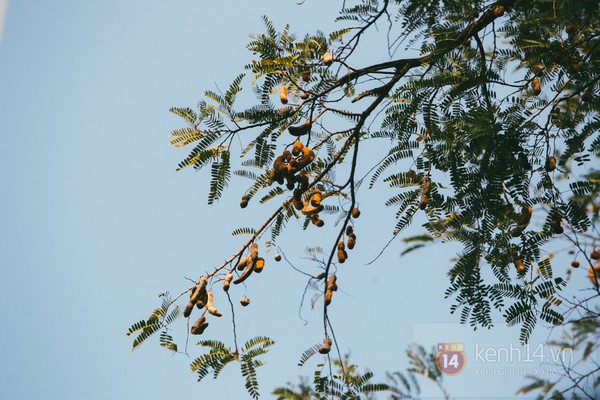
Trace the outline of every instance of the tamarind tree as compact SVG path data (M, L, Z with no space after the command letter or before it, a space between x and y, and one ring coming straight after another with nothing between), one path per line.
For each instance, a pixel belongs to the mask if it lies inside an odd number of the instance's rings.
M361 194L378 184L389 187L389 197L381 202L396 209L396 221L378 221L378 225L388 226L392 238L380 251L400 243L401 235L419 213L427 220L420 235L402 238L408 252L436 242L457 241L462 247L448 273L447 295L460 322L475 327L491 328L493 312L501 313L507 324L520 326L519 340L526 344L538 321L560 326L565 320L560 293L568 286L568 277L555 267L547 250L567 244L577 263L589 268L591 291L585 302L592 302L600 297L597 260L599 171L594 168L600 148L599 128L600 20L596 1L505 0L487 1L362 0L342 2L335 31L296 35L288 24L279 30L264 16L265 32L251 36L249 60L225 92L207 90L196 108L174 107L170 111L183 119L184 126L171 132L170 145L191 148L177 169L192 168L210 174L208 205L222 199L232 178L250 179L240 203L241 209L270 208L269 216L256 227L241 227L233 233L249 237L242 245L223 255L224 262L210 270L176 296L162 295L162 304L147 318L130 327L134 349L158 331L162 347L180 352L168 329L181 315L193 322L188 335L209 335L211 324L229 308L234 313L241 286L251 287L258 274L273 261L266 255L273 249L275 263L283 257L277 249L290 221L299 219L306 231L325 230L331 239L324 250L319 271L307 277L309 284L319 288L322 299L313 300L323 317L323 343L307 349L301 363L317 353L327 354L336 346L327 312L345 275L339 265L352 260L352 251L370 227L360 223L361 210L383 205L361 202ZM211 338L197 343L209 350L191 363L200 380L211 373L215 376L230 362L239 362L249 395L259 397L256 371L273 340L259 336L240 346L235 335L232 346ZM389 53L372 57L380 61L366 65L358 62L366 36L375 31L382 33ZM357 376L334 386L331 380L323 380L324 389L358 395L363 389L384 390L384 386L368 386ZM253 105L238 99L243 88L256 94ZM311 247L310 234L299 240ZM239 305L248 306L250 300L244 296Z

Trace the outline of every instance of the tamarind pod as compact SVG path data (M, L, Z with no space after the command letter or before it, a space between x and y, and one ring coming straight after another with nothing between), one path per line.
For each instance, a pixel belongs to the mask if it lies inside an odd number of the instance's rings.
M347 247L351 250L355 247L356 241L356 236L352 233L348 236L347 243Z
M431 188L431 182L428 180L426 180L423 185L423 194L428 195L430 194Z
M306 121L306 122L300 125L296 126L292 126L288 127L288 132L293 136L294 136L298 137L306 134L310 132L312 125L309 121Z
M278 110L278 114L283 117L286 118L292 114L293 110L291 107L283 106Z
M590 258L594 260L596 260L600 259L600 252L595 249L590 253Z
M351 235L349 234L353 233L353 226L349 225L347 226L345 231L346 235Z
M232 273L228 273L225 277L223 285L223 289L226 293L229 290L231 282L233 279L233 275Z
M302 155L298 161L298 168L301 169L305 167L311 163L315 159L315 155L312 149L305 147L302 151Z
M202 334L208 325L204 316L201 316L193 325L191 328L190 333L195 335L199 335Z
M302 191L299 189L294 189L293 194L293 199L297 201L301 201L302 197Z
M324 221L321 219L317 219L319 220L315 222L315 225L320 228L321 227L325 226L324 225Z
M249 262L246 268L240 275L237 279L232 282L236 285L239 284L246 280L252 273L254 269L254 264L253 262Z
M275 253L274 260L277 262L281 261L282 257L278 252L276 255Z
M202 276L196 286L195 291L194 289L192 295L190 298L190 302L194 304L196 304L201 296L203 292L207 289L205 289L208 282L208 278L206 276Z
M279 89L279 94L280 100L282 104L287 104L288 102L288 89L283 85L281 85Z
M571 263L571 267L575 268L579 268L580 264L579 261L575 260L574 259Z
M258 257L258 245L257 243L253 243L250 247L250 259L255 262Z
M338 289L336 282L337 282L337 278L335 274L331 274L327 282L326 287L333 291L337 291L337 287Z
M521 226L526 226L529 224L532 214L532 207L528 205L526 206L522 206L521 211L518 217L518 225Z
M263 268L264 268L265 262L264 258L260 257L255 261L254 266L254 272L258 273L262 272Z
M357 218L359 218L361 213L358 207L356 207L351 210L351 216L356 219Z
M304 92L300 94L300 98L303 100L305 100L309 98L309 94L305 92Z
M293 190L295 187L295 183L288 180L286 184L286 188L289 190Z
M337 256L339 263L343 263L346 261L347 255L345 251L340 249L338 249L337 254Z
M324 272L321 273L314 277L317 281L322 279L326 277L326 273Z
M208 296L208 300L206 304L206 309L210 314L215 316L217 317L221 317L222 313L214 307L213 300L213 296L212 292L209 291L207 292Z
M242 270L246 267L248 260L248 258L246 257L242 257L236 266L237 270Z
M531 85L532 91L534 95L539 95L541 92L541 86L538 78L536 77L535 76L531 82Z
M331 53L329 52L325 52L327 53L323 54L323 63L326 65L328 65L332 63L333 61L333 57Z
M245 199L245 201L249 201L250 197L248 194L243 194L245 195L242 195L241 199L244 201Z
M419 209L424 210L426 209L428 202L428 197L426 194L422 194L418 205Z
M312 206L309 204L305 204L301 210L302 214L303 214L310 217L313 214L319 213L317 207Z
M190 316L192 311L195 304L190 302L189 301L185 308L183 314L185 318L189 317Z
M547 172L551 172L555 170L557 161L555 157L551 156L549 156L546 160L545 165L544 167Z
M248 204L248 201L246 201L242 200L240 203L240 207L242 208L246 208Z
M311 197L310 202L313 206L317 207L321 204L322 198L322 192L321 194L320 190L316 190Z
M282 152L282 156L284 160L284 161L289 163L292 159L292 153L288 150L287 149Z
M327 306L331 303L333 292L329 290L326 290L324 298L325 305L327 305Z
M295 209L298 210L302 210L304 206L303 202L300 200L292 199L292 203Z
M302 81L307 82L311 81L310 80L311 75L310 72L306 71L305 71L301 73L301 77Z
M291 153L295 156L297 156L301 153L303 146L302 142L296 140L293 145Z
M588 273L587 274L588 278L594 287L598 288L599 286L598 277L600 277L600 268L598 267L593 268L595 267L590 266L588 269Z
M240 304L244 307L248 306L250 304L250 300L246 297L242 297L244 298L240 299Z
M319 350L319 353L322 354L326 354L330 352L332 344L332 340L329 338L325 338L323 341L322 345Z
M520 258L516 258L514 261L514 264L516 269L518 273L524 273L526 270L526 268L523 262Z
M345 249L345 245L343 241L339 241L337 245L337 249L339 250L343 250Z
M200 309L204 308L208 300L207 294L207 290L203 290L196 304L197 308Z
M534 65L530 67L530 70L537 76L541 75L542 71L543 73L543 68L541 66L537 65Z
M280 185L283 185L284 183L284 178L281 176L277 176L275 181Z
M505 9L504 7L500 5L496 5L493 10L493 12L496 17L500 17L504 15L505 11Z

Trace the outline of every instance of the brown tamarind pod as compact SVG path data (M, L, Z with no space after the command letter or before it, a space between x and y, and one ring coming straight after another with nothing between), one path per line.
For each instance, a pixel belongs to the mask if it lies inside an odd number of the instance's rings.
M571 267L575 268L579 268L580 264L579 261L575 260L574 259L571 263Z
M323 63L326 65L330 65L333 61L333 57L331 53L329 52L325 52L327 53L323 54Z
M293 136L294 136L298 137L306 134L310 132L312 125L310 121L306 121L306 122L300 125L296 126L292 126L288 127L288 132Z
M242 208L246 208L248 204L248 201L246 200L242 200L240 203L240 207Z
M318 219L320 220L316 221L315 225L320 228L324 226L324 221L322 219Z
M331 274L327 282L326 287L329 290L333 291L337 291L338 287L336 281L337 283L337 277L335 274Z
M587 274L588 278L594 287L598 288L599 286L598 278L600 277L600 268L598 267L593 268L595 267L590 266L588 269L588 273Z
M288 180L286 183L286 188L289 190L294 190L295 186L295 183L292 182Z
M254 266L254 272L258 273L262 272L263 268L264 268L265 262L264 258L260 257L255 261Z
M199 335L202 334L207 327L209 325L204 316L201 316L193 325L191 328L190 333L195 335Z
M339 263L343 263L345 262L347 258L347 254L345 250L341 249L338 249L337 251L337 255L338 261Z
M324 301L325 305L327 305L331 304L333 293L333 292L328 290L325 292Z
M301 210L302 214L309 217L314 214L318 214L318 208L309 204L305 204Z
M246 257L242 257L236 266L237 270L241 270L245 269L248 261L248 258Z
M300 200L298 200L294 198L293 197L292 202L293 205L296 210L302 210L304 206L304 203Z
M351 216L356 219L357 218L359 218L361 213L358 207L356 207L351 210Z
M521 226L526 226L529 224L532 214L532 207L528 205L523 205L521 209L521 211L518 217L518 225Z
M213 300L213 296L212 292L208 291L207 293L208 297L208 300L206 304L206 310L212 315L217 317L221 317L222 313L214 307Z
M352 250L355 246L356 242L356 236L354 233L350 233L352 234L348 235L347 244L348 249Z
M504 7L500 5L496 5L493 10L493 12L496 17L500 17L504 15L505 11L505 9Z
M423 188L423 195L424 193L427 197L430 193L431 189L431 183L427 178L423 184L422 190Z
M197 308L200 309L204 308L208 300L207 291L205 290L203 290L196 304Z
M543 68L541 66L537 65L534 65L530 67L530 70L537 76L541 75L542 71L543 73Z
M556 158L552 156L549 156L546 160L545 165L544 167L547 172L551 172L555 170L557 162Z
M292 114L293 110L293 108L292 107L284 106L278 110L278 113L281 117L286 118Z
M337 249L339 250L343 250L345 249L345 245L343 241L339 241L337 245Z
M240 299L240 304L244 307L248 306L250 304L250 300L246 297L242 297L244 298Z
M246 268L240 275L237 279L232 282L236 285L239 284L246 280L252 273L254 269L254 263L251 259L247 264Z
M286 86L285 85L281 85L279 89L279 97L282 104L287 104L288 102L288 90Z
M223 285L223 289L226 293L229 290L231 282L233 279L233 274L231 273L229 273L225 276Z
M600 252L598 250L594 249L590 254L590 258L594 260L596 260L600 259Z
M531 82L531 85L532 91L534 95L539 95L541 92L541 86L538 78L536 77L535 76Z
M276 262L280 262L282 258L281 254L277 253L276 255L275 253L274 259Z
M300 184L301 188L303 191L307 189L309 185L309 180L310 176L307 171L301 170L296 177L296 181Z
M253 243L250 247L250 259L254 261L256 261L258 257L258 245L257 243Z
M553 217L550 221L549 223L552 231L555 234L562 234L564 231L563 227L561 225L561 218L559 217Z
M192 291L190 298L190 302L194 304L196 304L202 295L206 290L206 286L208 282L208 278L206 276L202 276L196 286Z
M311 75L310 72L306 71L305 71L301 73L301 77L302 81L307 82L311 81L310 80Z
M345 231L346 235L351 235L349 234L353 233L353 226L349 225L347 226Z
M289 163L292 159L292 153L288 150L287 149L282 152L282 156L284 160L284 161Z
M192 311L195 304L189 301L185 308L183 314L185 318L186 318L190 316Z
M526 270L526 268L523 262L520 258L516 258L514 261L514 264L516 269L519 274L524 273Z
M426 209L428 202L428 197L427 195L423 193L421 196L420 200L418 205L419 209L424 210Z
M321 204L322 198L322 194L320 190L319 189L315 189L310 199L310 204L316 207L317 207Z
M299 97L303 100L305 100L309 98L309 94L305 92L301 93Z
M304 147L302 143L302 142L298 141L295 141L292 147L292 151L290 152L295 156L299 156L297 155L301 154L302 148Z
M329 338L325 338L323 341L322 345L319 349L319 353L322 354L327 354L330 352L332 344L332 340Z
M327 273L323 272L314 277L314 279L316 279L318 281L325 278Z
M244 201L249 201L250 197L248 194L244 194L243 196L242 194L241 200Z
M300 189L296 188L293 192L293 199L297 201L301 201L302 199L302 191Z

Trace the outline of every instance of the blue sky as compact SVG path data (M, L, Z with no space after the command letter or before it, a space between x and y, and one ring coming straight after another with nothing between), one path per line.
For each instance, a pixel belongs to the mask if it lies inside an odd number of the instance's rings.
M194 106L204 89L225 88L252 56L243 48L251 32L262 32L261 14L268 14L278 28L289 22L296 33L335 30L336 3L309 1L299 7L294 1L233 2L112 0L12 1L7 6L0 52L0 181L3 187L0 202L0 299L4 305L0 353L0 400L33 399L180 398L199 395L208 398L244 398L244 386L236 366L229 367L221 380L196 383L185 356L173 356L152 341L130 354L131 340L124 335L129 325L145 317L159 302L158 293L168 290L175 294L187 287L186 276L194 279L236 251L242 239L229 236L232 230L270 214L267 206L240 210L236 204L249 182L235 180L219 205L206 206L207 174L174 170L187 151L168 147L168 132L184 124L167 111L172 106ZM332 319L342 349L352 349L352 360L377 372L405 368L404 347L413 340L415 324L456 323L458 317L449 315L450 302L443 299L447 272L454 249L450 246L401 257L398 241L374 266L364 267L391 234L393 211L382 206L386 191L381 188L361 194L361 202L374 202L357 223L358 246L339 276L341 291L332 309ZM307 326L297 315L305 280L287 265L271 263L249 290L252 306L237 313L240 340L264 334L278 341L265 366L259 370L263 393L313 370L294 366L304 350L322 339L320 313L303 308ZM308 269L298 242L315 245L327 237L293 227L280 243L296 265ZM205 336L232 343L229 314L211 325ZM517 343L517 330L497 329L492 335L506 343ZM364 58L364 63L386 61L381 43L372 43L374 56ZM448 383L459 391L466 381L477 389L477 379L459 378ZM480 387L495 387L507 391L507 383L497 380ZM181 338L186 327L183 318L175 335ZM190 354L198 354L190 342Z

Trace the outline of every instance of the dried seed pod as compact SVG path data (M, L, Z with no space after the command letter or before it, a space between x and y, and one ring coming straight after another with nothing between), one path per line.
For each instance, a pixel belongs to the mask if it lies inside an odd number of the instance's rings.
M600 270L598 266L594 268L595 267L590 266L588 269L588 273L587 274L588 278L594 287L598 288L599 286Z
M242 297L244 298L240 299L240 304L244 307L248 306L250 304L250 300L246 297Z
M310 199L310 204L316 207L317 207L321 204L322 198L322 194L320 190L319 189L315 189Z
M275 253L274 259L276 262L280 262L282 258L282 257L278 252L276 255Z
M288 127L288 132L293 136L294 136L298 137L306 134L310 132L312 125L310 121L306 121L306 122L300 125L296 126L292 126Z
M530 70L537 76L541 75L542 71L543 73L543 68L541 66L537 65L532 65L534 66L531 66Z
M319 274L315 277L313 278L316 279L318 281L326 277L326 273L324 272L323 272Z
M327 354L330 352L332 344L332 340L331 339L326 337L327 338L324 338L322 345L319 349L319 353L322 354Z
M352 234L348 235L347 244L348 249L352 250L355 246L356 242L356 236L354 233L350 233Z
M225 276L223 285L223 289L226 293L229 290L231 282L233 279L233 274L231 273L229 273Z
M356 207L351 210L351 216L356 219L357 218L359 218L361 213L358 207Z
M208 297L208 300L206 304L206 309L210 314L215 316L217 317L221 317L222 313L214 307L213 300L213 296L212 292L208 291L207 293Z
M296 210L302 210L304 206L304 203L300 200L298 200L294 198L293 197L292 202L293 205Z
M536 77L535 76L531 82L531 85L532 91L534 95L539 95L541 92L541 86L538 78Z
M600 259L600 252L596 249L594 249L590 254L590 258L594 260L596 260Z
M347 253L346 251L342 249L338 249L337 251L337 255L338 261L340 264L345 262L347 258Z
M346 235L351 235L349 234L353 233L353 226L349 225L347 226L345 231Z
M545 165L544 167L547 172L551 172L555 170L557 162L556 158L552 156L549 156L546 160Z
M185 308L183 314L185 318L186 318L190 316L192 311L195 304L189 301Z
M202 334L204 331L208 326L209 325L204 316L201 316L193 325L190 331L191 334L198 335Z
M236 266L237 270L241 270L245 269L247 265L248 259L247 257L242 257Z
M324 221L321 219L319 219L319 220L315 222L315 225L320 228L321 227L325 226L324 225Z
M250 259L254 261L256 261L258 257L258 244L254 243L250 246Z
M521 211L518 217L518 221L517 221L519 226L526 226L529 224L532 214L532 207L528 205L523 205L521 209Z
M285 85L281 85L279 89L279 94L280 100L282 104L287 104L288 102L288 90L286 86Z
M250 197L248 194L244 194L245 195L242 195L241 199L242 201L246 200L244 201L249 201Z
M325 295L324 302L325 300L325 305L329 305L331 303L332 297L334 291L337 291L338 288L336 283L337 279L335 275L336 274L331 274L326 284L325 291Z
M345 249L345 245L343 241L339 241L337 245L337 249L339 250L343 250Z
M326 52L323 56L323 63L326 65L328 65L332 63L333 61L333 57L331 53L330 52Z
M208 300L207 291L205 290L203 291L202 291L201 295L196 304L197 308L200 309L204 308Z
M295 183L291 182L292 181L287 181L286 186L287 189L290 190L294 190L295 186Z
M428 197L427 195L423 193L421 196L420 200L418 205L419 209L424 210L426 209L428 202Z
M305 204L301 210L302 214L309 217L314 214L317 214L318 212L318 208L309 204Z
M246 208L248 204L248 201L246 200L242 200L240 203L240 207L242 208Z
M300 98L303 100L305 100L309 98L309 94L305 92L304 92L300 94Z
M246 268L240 275L237 279L232 282L236 285L239 284L246 280L252 273L254 269L254 262L250 259L247 264Z
M575 260L574 259L571 263L571 267L575 268L579 268L580 264L579 261Z
M526 268L523 262L520 258L516 258L514 261L514 264L516 269L519 274L524 273L526 270Z
M298 168L301 169L305 167L311 163L315 159L315 155L312 149L308 148L309 147L304 147L302 150L302 155L299 157L298 162Z
M311 75L310 72L306 71L305 71L301 73L301 77L302 81L307 82L311 81L310 80Z
M263 268L264 268L265 262L264 258L260 257L255 261L254 266L254 272L258 273L262 272Z
M422 186L423 194L427 196L430 194L431 190L431 184L430 180L426 179Z
M300 155L304 146L299 140L296 140L293 145L291 153L295 156L296 156Z
M496 5L493 10L493 12L496 17L500 17L504 15L505 11L505 9L504 7L500 5Z
M208 278L206 276L202 276L196 286L192 291L192 292L190 296L190 302L194 304L196 304L206 291L206 286L208 282Z

